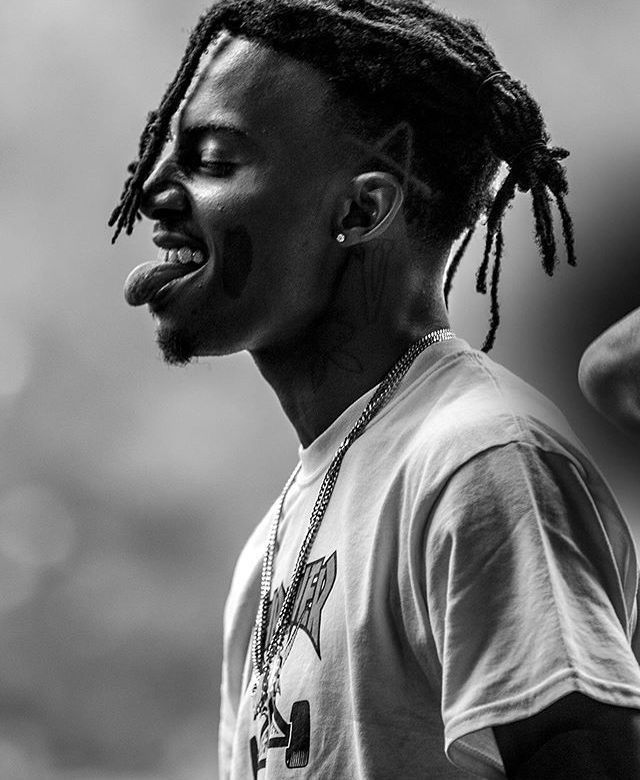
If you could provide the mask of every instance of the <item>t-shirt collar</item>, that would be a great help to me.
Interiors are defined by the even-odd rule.
[[[300,445],[298,451],[301,467],[296,482],[300,485],[312,482],[320,472],[327,468],[338,447],[354,425],[377,388],[377,385],[362,395],[343,411],[336,420],[305,448]],[[385,413],[397,403],[399,398],[409,392],[413,385],[424,376],[439,359],[451,352],[453,346],[459,349],[461,340],[454,338],[431,346],[419,355],[409,369],[402,381],[399,390],[389,402],[381,414]],[[374,425],[379,417],[376,417],[369,425]]]

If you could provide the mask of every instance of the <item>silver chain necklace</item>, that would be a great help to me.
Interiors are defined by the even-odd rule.
[[[255,680],[252,689],[256,716],[260,713],[268,714],[270,701],[278,691],[280,670],[283,660],[285,640],[290,630],[294,607],[311,549],[324,516],[335,485],[344,456],[350,447],[362,434],[371,420],[389,401],[417,356],[428,347],[438,342],[454,338],[454,334],[449,328],[440,328],[430,332],[412,344],[381,382],[358,419],[338,448],[327,470],[312,511],[306,533],[297,556],[291,580],[267,647],[265,647],[270,597],[272,586],[274,557],[279,526],[286,497],[300,469],[298,464],[282,490],[275,509],[262,566],[260,600],[254,628],[252,646],[252,660]],[[272,661],[278,655],[278,665],[274,675],[270,674]],[[269,679],[274,676],[270,691]]]

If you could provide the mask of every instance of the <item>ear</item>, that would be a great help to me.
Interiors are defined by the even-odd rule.
[[[403,204],[404,196],[402,188],[397,178],[391,173],[374,171],[361,174],[351,180],[348,195],[341,201],[336,221],[335,234],[345,236],[341,242],[343,246],[351,246],[378,238],[389,228]]]

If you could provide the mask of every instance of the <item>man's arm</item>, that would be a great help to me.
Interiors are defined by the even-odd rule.
[[[640,710],[602,704],[579,693],[571,693],[534,716],[505,725],[494,727],[494,734],[504,764],[507,777],[514,780],[538,780],[543,777],[552,780],[597,780],[637,780],[640,776]]]
[[[580,387],[587,400],[604,416],[624,431],[640,440],[640,307],[612,326],[594,341],[587,349],[581,359],[578,374]]]

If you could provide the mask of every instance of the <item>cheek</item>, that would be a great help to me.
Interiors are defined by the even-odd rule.
[[[219,276],[223,293],[230,300],[240,300],[248,284],[271,287],[275,268],[281,275],[288,266],[291,273],[299,274],[298,261],[300,256],[317,256],[330,234],[328,229],[321,229],[321,218],[324,190],[318,191],[317,187],[296,188],[272,182],[267,186],[258,186],[254,182],[242,182],[243,187],[213,194],[209,191],[197,200],[200,212],[208,223],[207,228],[220,253]]]
[[[222,283],[225,294],[231,298],[236,299],[240,297],[245,288],[253,266],[253,244],[247,228],[242,225],[225,230],[222,251]]]
[[[260,201],[253,193],[239,192],[237,187],[231,188],[225,186],[215,189],[205,188],[195,194],[195,212],[208,242],[216,248],[216,266],[215,275],[221,284],[222,291],[227,298],[234,300],[240,298],[246,287],[254,267],[254,253],[260,242],[262,224],[268,224],[268,220],[261,215]]]

